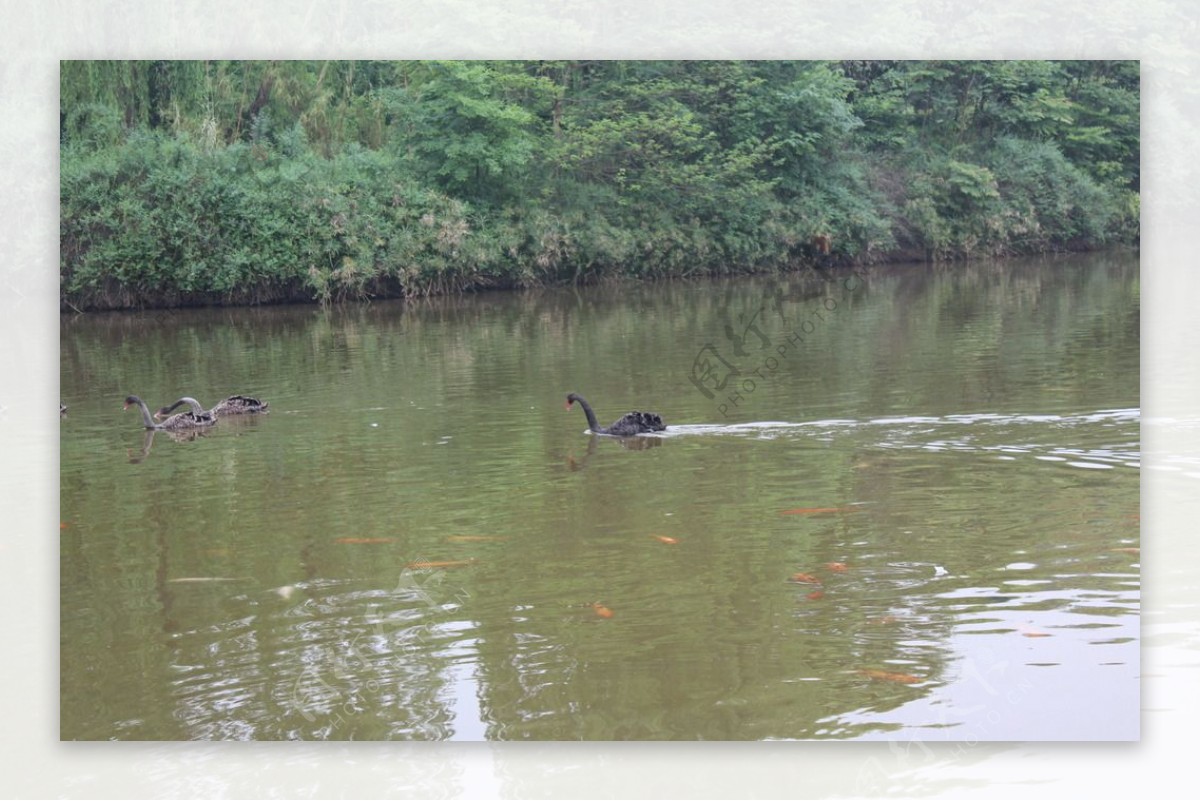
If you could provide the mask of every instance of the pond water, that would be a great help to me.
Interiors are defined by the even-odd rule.
[[[774,739],[1009,740],[1137,739],[1139,732],[1139,279],[1134,253],[1024,261],[880,268],[865,274],[613,285],[342,306],[168,311],[63,316],[61,328],[60,527],[62,739],[770,740]],[[228,418],[196,438],[144,432],[137,411],[121,412],[128,393],[157,407],[189,394],[207,405],[237,393],[269,401],[267,415]],[[631,440],[589,436],[583,412],[563,402],[572,390],[591,400],[603,424],[634,408],[661,413],[669,430]]]

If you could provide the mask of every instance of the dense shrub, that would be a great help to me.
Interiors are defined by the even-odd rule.
[[[751,272],[894,258],[950,259],[1096,247],[1138,240],[1137,74],[1134,62],[177,62],[64,62],[61,125],[61,294],[75,307],[348,299],[600,279],[616,275],[650,278],[707,273]],[[809,244],[816,234],[832,237],[832,253],[820,255]]]

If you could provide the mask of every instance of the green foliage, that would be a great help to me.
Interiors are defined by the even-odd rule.
[[[1137,206],[1128,199],[1137,192],[1139,148],[1138,115],[1138,74],[1136,62],[1013,62],[847,62],[842,67],[856,82],[851,102],[866,124],[859,139],[885,166],[883,171],[891,177],[894,229],[901,247],[934,259],[1086,248],[1137,240]]]
[[[906,221],[931,259],[1068,250],[1087,242],[1096,247],[1109,241],[1117,208],[1091,177],[1071,164],[1053,144],[1004,137],[984,154],[986,165],[947,159],[930,162],[927,170],[917,175],[904,209]]]
[[[407,87],[383,91],[384,104],[398,131],[393,141],[415,162],[417,172],[443,191],[472,201],[497,202],[518,199],[537,145],[536,113],[553,93],[553,87],[546,79],[531,77],[505,64],[494,65],[483,62],[436,62]]]
[[[61,82],[61,282],[63,297],[76,306],[356,298],[601,279],[773,270],[817,262],[809,241],[817,234],[832,236],[834,260],[863,262],[900,257],[942,259],[1093,247],[1138,240],[1139,76],[1136,62],[738,62],[686,61],[390,62],[64,61]]]
[[[159,290],[181,299],[201,295],[253,301],[312,297],[323,300],[365,296],[391,280],[415,292],[468,286],[476,262],[463,263],[458,250],[471,231],[462,204],[398,178],[386,156],[372,151],[351,148],[334,162],[309,154],[282,159],[274,150],[239,144],[207,154],[176,140],[154,135],[133,138],[121,150],[65,163],[62,175],[62,270],[64,290],[91,302],[101,302],[118,285],[136,298],[147,298]]]

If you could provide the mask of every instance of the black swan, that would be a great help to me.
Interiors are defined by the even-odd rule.
[[[566,408],[570,409],[573,403],[578,401],[584,410],[590,430],[595,434],[602,434],[623,437],[658,431],[664,431],[667,427],[659,415],[649,412],[633,411],[626,414],[607,427],[600,426],[591,407],[585,399],[575,393],[567,394],[566,402]]]
[[[144,426],[147,430],[156,430],[177,431],[211,426],[217,423],[216,417],[204,411],[194,399],[183,399],[183,402],[191,402],[193,410],[177,414],[168,418],[161,423],[156,423],[152,417],[146,403],[137,396],[130,395],[126,397],[123,409],[127,410],[131,405],[137,405],[142,413]]]
[[[262,402],[255,398],[239,395],[233,395],[217,404],[207,413],[217,417],[242,414],[264,413],[268,411],[269,403]],[[195,400],[186,397],[180,399],[170,406],[159,409],[154,416],[159,417],[167,415],[176,408],[185,403],[191,403],[194,411],[201,406]]]

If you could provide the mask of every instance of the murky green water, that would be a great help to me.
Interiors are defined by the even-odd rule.
[[[1111,255],[1006,264],[895,268],[831,284],[810,278],[631,285],[321,309],[302,307],[87,315],[62,319],[61,526],[61,736],[65,739],[1132,739],[1138,737],[1139,487],[1139,295],[1136,257]],[[157,407],[187,393],[210,405],[236,392],[270,401],[268,416],[226,420],[194,440],[143,434],[139,417],[120,408],[130,392]],[[582,411],[563,409],[568,391],[586,395],[604,424],[633,408],[660,412],[671,429],[633,442],[588,436]]]

